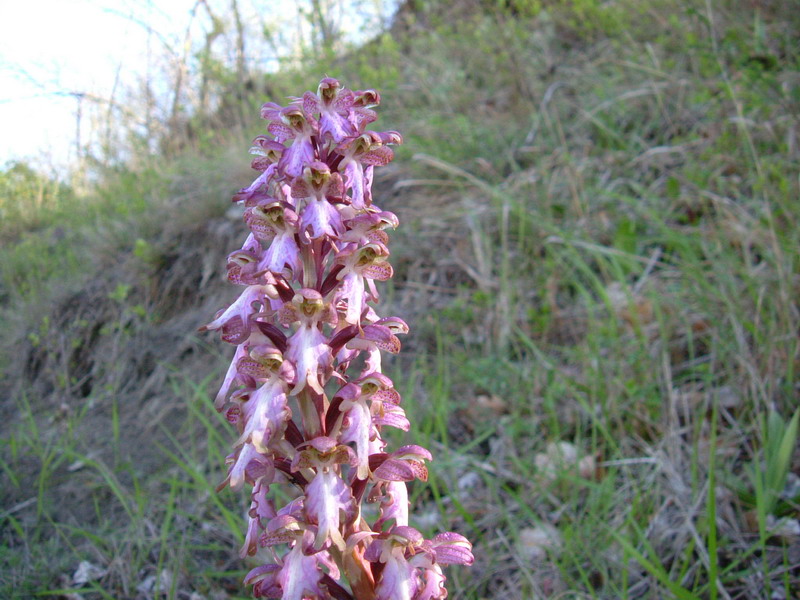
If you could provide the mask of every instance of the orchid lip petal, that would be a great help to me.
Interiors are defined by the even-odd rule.
[[[350,513],[352,503],[352,496],[349,488],[334,471],[319,471],[306,488],[306,512],[313,521],[317,523],[318,527],[314,542],[315,549],[321,549],[324,543],[328,539],[342,551],[345,547],[345,542],[340,529],[340,512]]]
[[[293,388],[291,394],[296,396],[307,385],[316,392],[320,394],[324,393],[319,377],[319,372],[328,368],[333,360],[331,350],[323,333],[313,326],[301,326],[288,341],[288,348],[285,356],[294,362],[297,372],[297,383]]]

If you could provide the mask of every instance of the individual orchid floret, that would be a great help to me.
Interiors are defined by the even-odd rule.
[[[356,450],[356,478],[366,480],[369,476],[370,441],[376,438],[377,431],[374,427],[366,398],[362,393],[362,387],[349,383],[340,390],[334,400],[340,400],[338,408],[343,417],[340,438],[343,443],[354,443]]]
[[[390,328],[384,325],[378,324],[371,324],[363,327],[359,335],[346,344],[347,349],[357,350],[366,352],[365,367],[361,375],[372,372],[381,372],[381,352],[387,352],[393,354],[399,353],[401,346],[400,340],[394,334]]]
[[[375,465],[373,469],[375,479],[387,481],[412,481],[416,478],[427,482],[428,470],[423,461],[432,461],[432,456],[428,450],[416,445],[407,445],[388,455],[376,454],[370,458],[371,465]]]
[[[348,139],[334,149],[343,157],[339,165],[343,173],[345,187],[351,189],[353,207],[359,210],[364,209],[372,204],[371,192],[372,172],[374,166],[383,166],[389,163],[393,158],[394,154],[387,144],[402,142],[400,136],[395,132],[389,132],[382,134],[372,131],[367,131],[359,136]]]
[[[325,373],[331,366],[332,354],[320,326],[324,322],[336,324],[337,316],[331,305],[324,302],[321,295],[316,290],[305,288],[298,291],[294,298],[281,309],[280,318],[282,323],[289,324],[299,321],[300,325],[292,337],[288,339],[288,347],[286,355],[294,363],[297,374],[297,383],[291,392],[293,396],[303,390],[306,384],[318,394],[324,393],[320,379],[320,375]]]
[[[287,175],[293,177],[299,177],[305,165],[314,161],[314,150],[311,138],[317,133],[317,123],[305,115],[301,107],[290,105],[280,111],[280,122],[272,122],[267,129],[276,137],[276,141],[282,143],[288,140],[293,140],[292,145],[282,152],[278,165],[278,169]]]
[[[241,436],[234,445],[251,444],[260,454],[269,452],[268,443],[270,439],[281,433],[291,415],[287,402],[287,383],[277,376],[277,368],[275,375],[271,377],[257,389],[246,396],[240,395],[237,399],[241,405],[241,414],[245,423]]]
[[[370,502],[380,501],[380,517],[373,525],[373,529],[379,531],[383,529],[385,523],[393,519],[396,526],[407,526],[409,522],[409,509],[408,490],[405,482],[395,481],[386,481],[384,482],[379,482],[373,487],[369,499]]]
[[[374,540],[367,550],[364,558],[383,566],[375,589],[377,600],[413,600],[419,586],[418,576],[415,569],[409,562],[407,556],[415,554],[414,549],[422,545],[424,538],[415,528],[404,526],[396,526],[389,532],[384,533]]]
[[[357,324],[361,323],[361,317],[368,300],[379,301],[378,293],[373,280],[385,281],[391,278],[393,274],[393,269],[387,261],[389,253],[388,249],[382,242],[370,242],[358,249],[345,249],[336,256],[336,264],[342,265],[342,269],[337,276],[341,283],[337,301],[344,301],[346,308],[345,318],[348,323]],[[369,296],[365,292],[365,278],[368,283],[370,291]]]
[[[394,229],[398,226],[399,222],[395,214],[388,211],[382,211],[378,212],[367,212],[361,213],[345,222],[348,231],[340,237],[341,241],[346,242],[350,242],[363,245],[372,242],[379,242],[386,246],[389,241],[389,237],[385,230],[390,227]]]
[[[274,140],[270,140],[265,136],[259,136],[254,139],[250,153],[256,156],[250,165],[255,169],[263,172],[247,187],[241,189],[231,200],[239,203],[244,202],[249,205],[268,196],[266,189],[269,182],[276,172],[277,165],[285,149],[284,145]]]
[[[241,488],[247,478],[247,473],[248,469],[259,468],[265,469],[269,467],[269,460],[258,452],[252,444],[246,444],[241,446],[238,452],[228,456],[225,463],[229,465],[228,478],[220,485],[220,489],[228,484],[232,489],[237,490]]]
[[[261,251],[260,247],[254,250],[242,249],[235,251],[228,256],[226,268],[227,272],[227,277],[230,282],[239,285],[258,285],[262,276],[266,272],[258,270],[259,266]]]
[[[371,109],[380,105],[380,94],[375,90],[371,90],[354,91],[354,97],[349,119],[355,124],[356,128],[360,131],[368,124],[374,122],[377,118],[377,113]]]
[[[241,558],[259,556],[258,547],[267,547],[268,562],[252,569],[244,579],[257,597],[291,600],[441,600],[447,596],[443,565],[472,563],[471,543],[457,533],[442,533],[427,541],[410,523],[409,481],[426,481],[431,453],[419,445],[392,446],[383,435],[387,426],[405,432],[412,428],[392,379],[382,372],[382,354],[400,352],[400,336],[409,330],[401,318],[380,316],[374,307],[379,299],[378,284],[392,278],[388,230],[398,227],[397,216],[372,204],[373,170],[393,160],[392,146],[403,142],[398,132],[365,130],[375,119],[380,97],[374,89],[352,92],[335,79],[324,78],[315,93],[307,92],[284,106],[266,102],[260,112],[267,123],[267,134],[255,137],[251,150],[256,179],[232,197],[244,207],[244,221],[249,231],[241,247],[227,255],[227,280],[243,288],[237,299],[200,330],[219,331],[223,340],[237,347],[213,404],[237,430],[231,454],[225,459],[228,474],[218,488],[251,489]],[[291,489],[289,503],[277,503]]]
[[[335,562],[326,551],[313,552],[311,531],[305,530],[290,518],[285,520],[278,526],[283,525],[284,532],[272,525],[278,518],[269,524],[282,535],[267,537],[266,544],[283,543],[286,538],[293,539],[291,549],[278,565],[270,564],[253,569],[245,578],[245,583],[254,585],[254,593],[255,597],[278,598],[285,600],[304,600],[308,598],[331,598],[323,584],[326,570],[330,578],[338,579],[340,575],[338,567]]]
[[[372,420],[373,424],[377,426],[390,426],[405,431],[409,431],[411,425],[405,414],[404,409],[394,404],[387,402],[373,402],[371,410]]]
[[[354,500],[350,488],[346,485],[337,472],[336,465],[352,464],[355,456],[349,446],[337,444],[336,440],[328,437],[319,437],[308,442],[308,447],[298,454],[293,465],[297,469],[305,468],[314,470],[315,474],[306,489],[305,505],[307,514],[311,522],[317,525],[317,532],[314,542],[314,548],[320,550],[328,540],[341,550],[345,549],[345,542],[340,530],[340,512],[348,521],[354,517]]]
[[[297,214],[274,199],[268,198],[247,209],[244,218],[251,230],[254,238],[271,243],[253,268],[263,272],[270,271],[283,274],[291,277],[292,273],[300,272],[301,264],[300,248],[297,243],[296,236],[298,220]]]
[[[238,360],[245,356],[247,352],[246,343],[238,345],[232,361],[226,373],[222,384],[215,398],[215,408],[220,412],[223,408],[231,388],[238,376]]]
[[[250,152],[251,155],[262,156],[266,158],[273,164],[278,162],[285,148],[283,144],[275,140],[271,140],[267,136],[261,135],[254,138]]]
[[[263,306],[269,303],[267,299],[274,293],[274,288],[267,284],[262,285],[252,285],[246,288],[239,297],[228,309],[221,311],[213,321],[203,327],[201,331],[222,329],[222,340],[232,343],[238,344],[246,340],[250,334],[251,326],[251,317],[259,312],[258,306]]]
[[[409,560],[409,564],[421,573],[421,582],[414,600],[444,600],[448,594],[444,584],[446,580],[440,565],[451,565],[456,564],[470,566],[475,561],[471,551],[471,545],[467,539],[456,533],[448,532],[436,535],[432,541],[425,540],[417,551]]]
[[[307,198],[307,203],[301,218],[300,231],[312,239],[318,239],[323,237],[336,238],[344,229],[341,214],[328,199],[328,195],[336,195],[341,198],[342,190],[341,176],[337,173],[331,173],[329,166],[321,161],[316,161],[307,165],[303,170],[303,176],[292,188],[292,192],[295,198]]]
[[[316,94],[307,91],[303,96],[303,107],[307,115],[311,116],[320,114],[320,136],[324,139],[328,138],[337,143],[350,136],[355,135],[357,131],[356,126],[348,117],[351,113],[355,98],[352,91],[341,88],[339,81],[332,78],[324,78],[320,83]]]
[[[244,543],[240,551],[240,557],[253,556],[257,551],[260,537],[263,531],[263,521],[272,519],[277,515],[273,503],[267,496],[270,484],[269,478],[265,475],[256,480],[251,496],[251,504],[248,513],[249,520]]]
[[[297,227],[298,217],[293,210],[282,205],[277,199],[266,197],[246,210],[244,214],[244,219],[255,238],[262,241],[269,242],[279,235],[293,235]]]

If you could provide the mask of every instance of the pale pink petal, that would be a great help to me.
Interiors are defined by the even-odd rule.
[[[373,418],[373,424],[381,426],[391,426],[408,432],[410,428],[410,423],[405,415],[405,411],[400,407],[393,403],[389,402],[374,402],[372,406]]]
[[[253,308],[253,303],[258,303],[265,304],[269,291],[269,287],[265,285],[253,285],[247,287],[242,293],[236,301],[223,311],[213,321],[200,329],[203,330],[215,330],[220,329],[227,323],[237,318],[241,320],[244,327],[249,334],[250,327],[250,316],[256,313],[256,309]]]
[[[300,231],[305,233],[310,229],[310,235],[311,239],[317,239],[326,236],[336,238],[344,229],[341,216],[337,209],[329,202],[323,199],[311,199],[303,211],[301,219]]]
[[[358,464],[357,477],[360,479],[366,479],[369,475],[369,444],[373,431],[372,421],[369,409],[366,406],[364,399],[350,403],[350,407],[346,414],[347,424],[343,431],[340,439],[344,443],[355,442],[356,446],[356,453]]]
[[[363,210],[367,205],[365,198],[365,180],[363,167],[357,160],[353,160],[347,163],[344,172],[344,185],[346,189],[350,189],[351,197],[351,203],[354,208],[358,210]]]
[[[246,424],[242,434],[235,444],[235,446],[247,443],[251,444],[260,454],[269,452],[268,443],[271,438],[283,431],[285,425],[291,414],[287,404],[287,399],[283,382],[276,377],[265,383],[256,390],[244,404],[244,416]]]
[[[317,598],[325,598],[319,584],[322,574],[318,567],[318,562],[314,555],[308,556],[303,553],[302,544],[298,541],[284,559],[284,564],[277,578],[282,590],[281,600],[303,600],[308,597]]]
[[[237,375],[237,364],[239,360],[247,355],[246,346],[245,344],[238,345],[232,361],[227,371],[224,379],[219,391],[216,396],[214,405],[217,411],[221,411],[227,398],[231,386]]]
[[[264,256],[259,264],[259,269],[267,269],[274,272],[281,273],[288,268],[290,276],[298,275],[301,270],[301,263],[300,250],[297,245],[293,232],[287,231],[277,236],[272,240],[268,249],[264,252]]]
[[[376,587],[377,600],[412,600],[417,590],[417,583],[416,570],[406,561],[401,552],[394,550],[388,557],[380,578]]]
[[[401,481],[391,481],[385,484],[384,491],[384,498],[380,505],[381,511],[380,519],[375,524],[374,529],[380,530],[385,522],[391,519],[395,519],[395,526],[408,526],[409,516],[409,503],[406,483]]]
[[[355,135],[356,129],[352,123],[344,116],[333,110],[327,108],[322,111],[320,122],[320,132],[321,136],[328,137],[336,143],[338,143],[350,136]]]
[[[424,583],[420,588],[414,598],[414,600],[442,600],[447,598],[448,593],[445,587],[445,583],[446,579],[442,572],[441,568],[437,564],[433,564],[424,570]]]
[[[436,535],[430,543],[438,563],[446,565],[456,564],[467,565],[471,565],[474,561],[474,557],[472,553],[472,544],[462,535],[452,532],[444,532]]]
[[[234,463],[229,472],[229,484],[231,488],[235,490],[239,489],[244,482],[245,478],[245,471],[249,463],[253,460],[265,460],[256,451],[251,444],[245,444],[241,449]]]
[[[318,472],[306,489],[305,508],[311,522],[317,523],[317,533],[314,544],[315,549],[319,550],[329,538],[341,551],[345,549],[345,541],[339,529],[340,525],[340,512],[350,513],[353,500],[350,489],[334,471],[325,469]]]
[[[321,395],[323,390],[319,377],[320,370],[326,370],[330,365],[332,361],[331,351],[326,342],[325,335],[315,326],[300,326],[293,336],[288,341],[288,347],[285,356],[295,363],[297,378],[297,382],[291,392],[292,395],[296,395],[307,385]]]
[[[298,177],[302,175],[304,167],[315,160],[313,147],[309,137],[304,136],[296,138],[291,146],[284,151],[278,164],[278,169],[292,177]]]
[[[364,309],[365,300],[364,278],[360,275],[356,273],[350,273],[342,279],[338,297],[346,301],[347,305],[345,320],[349,323],[356,325],[361,324],[361,315]]]

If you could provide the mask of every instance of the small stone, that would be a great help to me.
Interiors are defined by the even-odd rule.
[[[597,465],[595,457],[591,455],[587,455],[580,459],[578,466],[578,470],[579,474],[582,478],[591,480],[595,479],[599,479]]]
[[[721,386],[715,389],[715,393],[720,406],[727,410],[732,410],[740,406],[742,402],[742,396],[739,390],[731,386]]]
[[[81,561],[72,578],[73,582],[76,586],[81,586],[92,581],[99,579],[106,575],[107,571],[95,565],[88,561]]]
[[[780,494],[780,497],[786,500],[792,501],[796,498],[800,497],[800,478],[792,472],[788,472],[786,483]]]
[[[781,538],[784,542],[792,543],[800,540],[800,520],[787,517],[777,519],[772,515],[768,515],[766,521],[766,526],[771,535]]]
[[[521,557],[535,563],[541,563],[546,559],[548,552],[552,553],[558,551],[563,543],[560,534],[556,528],[548,524],[544,523],[537,527],[522,529],[519,533],[517,545],[517,550]]]
[[[171,573],[164,568],[160,573],[156,583],[155,588],[156,593],[160,593],[165,594],[169,593],[173,583],[173,578]]]
[[[137,591],[146,594],[150,593],[153,590],[156,579],[154,575],[149,575],[136,587]]]
[[[164,568],[158,576],[154,575],[147,576],[137,587],[137,591],[147,594],[151,593],[158,594],[168,594],[172,586],[172,574]]]
[[[475,471],[471,471],[460,476],[457,482],[457,486],[460,492],[468,492],[481,485],[482,481],[481,477]]]
[[[544,453],[535,454],[534,461],[538,474],[546,480],[551,481],[555,479],[560,471],[574,467],[578,461],[578,453],[576,447],[570,442],[561,442],[548,444]]]

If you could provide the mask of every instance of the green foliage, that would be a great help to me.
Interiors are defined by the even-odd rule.
[[[601,0],[554,0],[552,8],[557,18],[574,35],[583,40],[594,41],[600,38],[614,38],[628,31],[637,18],[643,18],[646,13],[643,3],[627,0],[619,2],[609,2]]]
[[[244,99],[253,105],[314,87],[320,73],[342,78],[350,88],[377,87],[384,96],[380,126],[405,134],[379,206],[398,212],[403,226],[391,236],[397,284],[386,298],[412,326],[406,350],[390,365],[418,443],[433,449],[429,487],[412,489],[420,527],[455,528],[475,541],[480,561],[472,570],[449,573],[457,598],[586,596],[599,598],[678,597],[794,597],[799,590],[790,539],[775,530],[775,518],[798,519],[796,500],[779,496],[798,467],[796,402],[800,213],[796,134],[798,107],[796,18],[770,13],[769,3],[676,1],[620,2],[543,0],[519,2],[422,3],[406,33],[381,36],[333,61],[322,59],[263,77],[270,97]],[[241,564],[234,556],[247,499],[211,489],[222,478],[231,432],[207,400],[225,365],[224,359],[197,367],[188,344],[141,406],[130,401],[138,384],[99,386],[87,397],[72,397],[74,370],[32,374],[37,359],[62,325],[58,314],[29,308],[83,277],[108,281],[99,296],[116,311],[99,335],[130,351],[119,364],[133,361],[143,330],[158,342],[208,318],[206,305],[196,319],[163,282],[173,270],[189,282],[189,300],[212,305],[202,244],[217,241],[204,229],[182,258],[165,215],[180,215],[183,224],[221,216],[228,193],[247,180],[246,140],[236,140],[235,160],[215,148],[232,134],[208,128],[189,154],[106,170],[93,192],[45,202],[15,228],[14,243],[0,250],[1,300],[7,312],[24,313],[14,352],[26,355],[13,377],[36,377],[21,387],[53,381],[53,391],[20,396],[12,427],[0,443],[3,506],[34,501],[0,518],[2,589],[45,594],[83,558],[118,566],[88,594],[129,597],[144,573],[184,573],[172,596],[240,592]],[[132,451],[124,442],[142,412],[156,419]],[[77,351],[94,323],[86,320],[65,333],[64,347]],[[572,446],[585,471],[565,460],[554,464],[547,452],[566,442]],[[61,503],[89,508],[77,525],[56,511]],[[152,320],[149,293],[165,314]],[[132,261],[119,280],[107,275],[115,268]],[[55,415],[62,396],[71,412]],[[88,435],[104,426],[102,443]],[[254,117],[249,136],[263,132]],[[152,464],[138,470],[147,450]]]
[[[52,222],[52,215],[61,211],[76,199],[73,190],[65,183],[53,177],[40,173],[25,162],[16,161],[8,164],[0,171],[0,240],[16,238],[22,230],[36,228]]]
[[[771,410],[764,421],[762,433],[763,443],[763,454],[752,462],[747,471],[756,495],[756,503],[758,512],[761,517],[775,514],[778,503],[784,490],[790,469],[792,456],[797,447],[798,435],[798,424],[800,420],[800,409],[797,409],[788,423],[783,420],[778,412]]]

